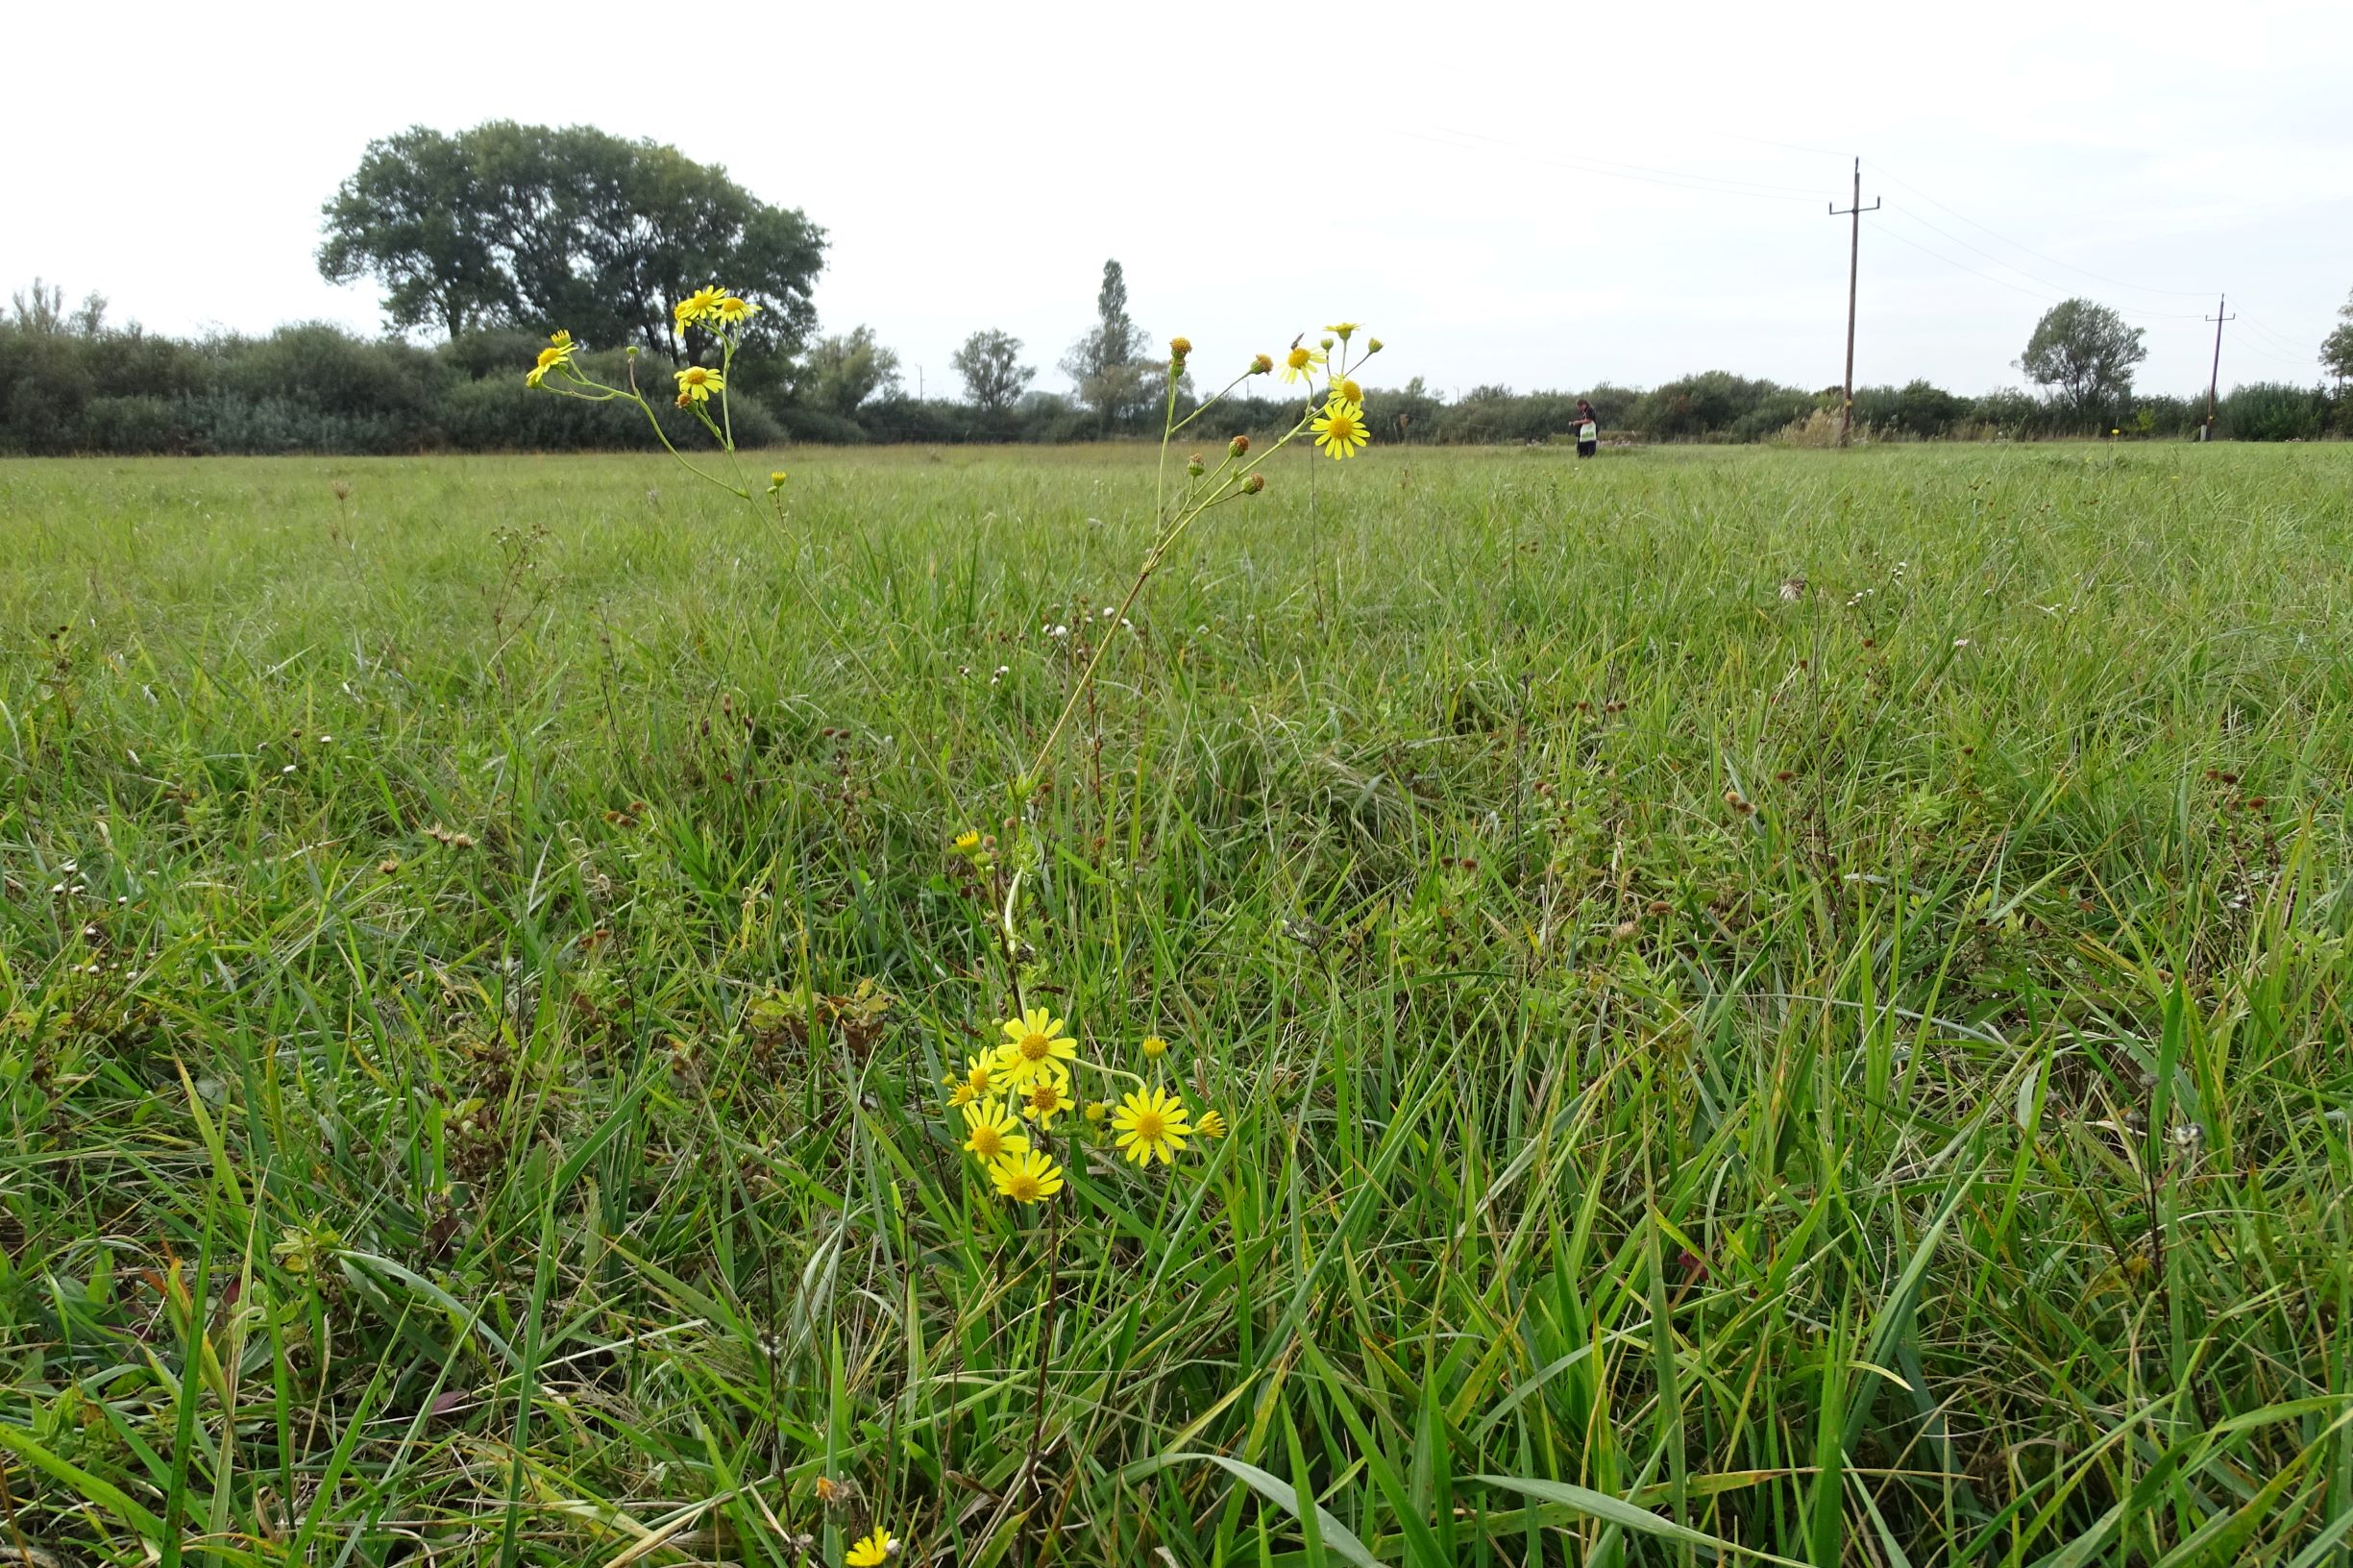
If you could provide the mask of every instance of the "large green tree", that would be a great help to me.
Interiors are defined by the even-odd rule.
[[[2048,389],[2052,399],[2078,422],[2104,419],[2118,413],[2130,399],[2133,368],[2146,358],[2143,330],[2129,327],[2115,310],[2079,297],[2057,304],[2041,318],[2018,365],[2030,379]]]
[[[1035,368],[1018,363],[1023,342],[999,329],[974,331],[950,357],[950,364],[963,380],[972,404],[986,412],[1000,413],[1014,405],[1035,377]]]
[[[763,306],[749,335],[779,360],[797,351],[816,323],[810,292],[823,262],[824,233],[799,211],[760,202],[715,165],[700,165],[666,144],[621,138],[590,127],[552,128],[495,120],[451,136],[422,126],[369,145],[358,168],[325,206],[326,237],[317,257],[323,274],[339,282],[372,275],[384,282],[386,315],[396,329],[437,329],[453,337],[485,325],[510,323],[544,331],[562,326],[592,345],[634,344],[675,358],[704,347],[676,333],[670,306],[704,283],[723,283]]]
[[[1152,374],[1157,365],[1145,356],[1146,336],[1127,311],[1128,294],[1120,262],[1107,259],[1098,292],[1096,324],[1074,344],[1061,364],[1074,384],[1078,401],[1094,413],[1107,429],[1135,417],[1150,405],[1153,396]]]
[[[322,275],[340,284],[373,275],[382,282],[387,322],[397,330],[436,329],[451,338],[503,319],[514,302],[511,281],[494,248],[488,201],[464,140],[420,126],[369,144],[356,170],[325,205],[326,237],[316,257]]]

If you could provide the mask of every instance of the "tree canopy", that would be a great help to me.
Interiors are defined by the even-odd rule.
[[[871,327],[861,325],[847,333],[824,337],[812,346],[797,390],[802,404],[846,418],[874,397],[895,395],[900,383],[898,354],[878,344]]]
[[[2346,304],[2340,307],[2341,324],[2323,340],[2320,351],[2321,362],[2341,384],[2353,378],[2353,295],[2349,295]]]
[[[317,256],[322,275],[339,283],[372,276],[382,282],[386,317],[397,330],[435,330],[453,338],[484,327],[564,328],[593,345],[633,344],[674,357],[686,357],[701,345],[679,338],[671,304],[699,286],[722,282],[764,307],[753,327],[754,347],[786,357],[798,350],[816,322],[810,292],[823,262],[824,232],[798,210],[761,203],[724,173],[652,140],[627,140],[589,127],[548,128],[496,120],[452,135],[422,126],[374,142],[324,208],[326,237]]]
[[[2143,330],[2129,327],[2115,310],[2079,297],[2057,304],[2041,318],[2018,365],[2078,420],[2105,417],[2121,409],[2130,400],[2133,368],[2146,358]]]
[[[951,366],[963,380],[968,399],[985,412],[1001,412],[1013,406],[1035,378],[1035,368],[1018,363],[1023,342],[1000,330],[992,329],[973,332],[950,357]]]

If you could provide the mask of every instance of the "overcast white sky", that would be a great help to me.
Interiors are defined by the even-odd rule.
[[[931,392],[955,391],[946,357],[971,329],[997,325],[1025,339],[1043,386],[1090,314],[1103,258],[1126,263],[1135,317],[1157,336],[1188,332],[1202,373],[1341,316],[1368,323],[1391,345],[1378,381],[1572,387],[1719,367],[1815,386],[1840,379],[1849,229],[1825,211],[1865,158],[1863,259],[1858,383],[1926,378],[1966,393],[2002,384],[2044,306],[2076,291],[2127,310],[2149,331],[2142,385],[2186,392],[2205,383],[2217,290],[2242,314],[2223,340],[2222,380],[2316,380],[2315,349],[2353,284],[2353,4],[2345,0],[2147,0],[2129,8],[2050,0],[1936,5],[1368,4],[647,6],[421,0],[395,8],[175,3],[114,6],[88,70],[65,34],[20,56],[8,79],[16,147],[0,165],[0,288],[46,276],[159,330],[259,329],[304,317],[380,327],[374,291],[326,284],[314,267],[319,208],[371,139],[418,122],[452,131],[490,117],[597,125],[720,162],[762,199],[804,208],[832,237],[817,303],[828,331],[870,323]]]

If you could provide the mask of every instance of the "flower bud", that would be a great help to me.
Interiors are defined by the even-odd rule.
[[[1254,472],[1245,478],[1240,486],[1240,493],[1247,495],[1257,495],[1264,489],[1265,479],[1262,474]]]
[[[1250,368],[1249,374],[1260,375],[1270,373],[1273,368],[1274,361],[1270,355],[1262,353],[1253,357]]]
[[[1384,345],[1381,339],[1375,337],[1367,339],[1366,348],[1367,355],[1380,353]]]
[[[1190,354],[1192,347],[1189,338],[1181,335],[1171,338],[1169,346],[1172,355],[1177,361],[1182,361]]]
[[[1250,448],[1250,439],[1245,433],[1234,437],[1229,446],[1229,456],[1237,458],[1242,456]]]
[[[1200,478],[1206,470],[1202,455],[1196,453],[1190,455],[1187,468],[1188,477]]]
[[[1332,336],[1326,335],[1320,339],[1320,347],[1327,352],[1333,348],[1335,340]]]

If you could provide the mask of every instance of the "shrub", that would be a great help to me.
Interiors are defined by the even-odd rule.
[[[2258,382],[2242,385],[2220,400],[2218,415],[2218,433],[2224,438],[2248,441],[2280,441],[2313,439],[2328,429],[2329,400],[2323,390],[2275,382]]]

